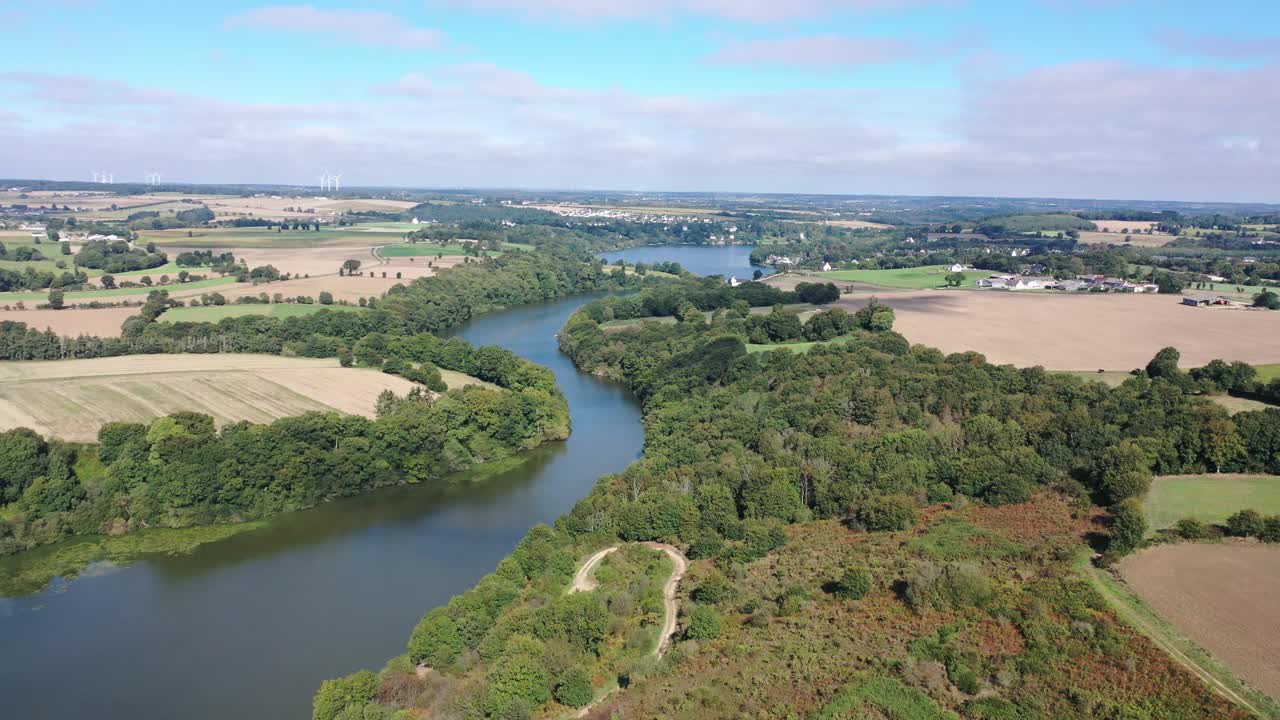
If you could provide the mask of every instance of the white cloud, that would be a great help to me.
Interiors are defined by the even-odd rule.
[[[706,57],[704,61],[715,64],[746,65],[789,65],[827,67],[883,64],[912,58],[919,55],[919,50],[911,42],[899,39],[829,35],[757,40],[730,44]]]
[[[521,12],[538,19],[603,20],[664,19],[683,14],[691,14],[746,22],[761,23],[781,20],[819,17],[841,12],[860,12],[906,10],[922,7],[963,5],[966,0],[442,0],[445,4],[472,9]]]
[[[404,49],[429,49],[438,47],[443,42],[443,34],[438,30],[412,27],[394,15],[382,11],[355,9],[320,9],[310,5],[277,5],[253,9],[228,17],[225,24],[230,28],[249,28],[298,33],[320,33],[358,43],[381,47],[396,47]]]
[[[500,66],[477,63],[439,67],[379,83],[361,101],[319,104],[245,104],[82,77],[0,74],[0,98],[16,93],[24,117],[62,117],[63,122],[0,122],[0,165],[11,174],[38,177],[81,177],[89,165],[115,168],[118,177],[160,166],[168,178],[222,182],[307,182],[325,166],[343,168],[346,183],[427,186],[497,186],[796,192],[1004,195],[1274,201],[1280,193],[1280,88],[1269,82],[1279,68],[1227,69],[1164,68],[1122,63],[1074,63],[1043,68],[924,97],[904,91],[805,90],[712,96],[646,95],[619,88],[564,88]],[[85,98],[91,98],[96,112],[83,112]]]
[[[1153,36],[1155,43],[1172,53],[1190,56],[1229,60],[1280,59],[1280,36],[1264,37],[1254,37],[1209,33],[1199,33],[1173,29],[1167,29],[1156,32]]]

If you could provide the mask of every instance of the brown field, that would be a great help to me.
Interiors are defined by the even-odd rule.
[[[103,337],[119,337],[121,333],[121,324],[128,318],[140,312],[138,307],[92,309],[84,308],[71,308],[60,310],[13,310],[0,312],[0,321],[9,321],[22,322],[33,328],[40,330],[48,329],[60,335],[73,336],[88,334]]]
[[[403,395],[415,386],[408,380],[373,370],[340,367],[335,359],[310,359],[228,354],[224,355],[155,355],[61,361],[0,363],[0,431],[25,425],[43,434],[78,442],[93,442],[101,425],[113,421],[143,421],[185,409],[210,414],[220,425],[241,420],[264,422],[316,410],[373,416],[375,397],[386,388]]]
[[[979,351],[993,363],[1043,367],[1061,370],[1128,370],[1144,366],[1162,347],[1173,346],[1182,352],[1182,367],[1200,366],[1216,358],[1262,364],[1280,361],[1280,312],[1193,308],[1180,305],[1177,297],[1153,295],[1034,294],[968,290],[879,293],[880,300],[896,309],[895,329],[909,340],[950,352]],[[865,305],[871,293],[859,293],[842,298],[840,304],[851,311]]]
[[[238,260],[242,260],[251,268],[267,265],[275,266],[280,272],[295,275],[335,275],[346,259],[358,260],[365,266],[373,265],[378,261],[372,254],[371,247],[327,247],[306,248],[263,248],[229,247],[225,250],[233,253]],[[171,258],[176,258],[178,254],[196,249],[190,248],[165,246],[164,251]],[[370,245],[380,244],[374,238]]]
[[[1274,649],[1280,638],[1280,603],[1275,600],[1280,593],[1280,547],[1237,543],[1217,544],[1183,544],[1157,546],[1128,557],[1119,564],[1121,575],[1133,590],[1179,630],[1212,653],[1233,671],[1273,698],[1280,699],[1280,656]]]
[[[406,284],[412,281],[407,278],[394,280],[394,271],[388,270],[388,278],[366,276],[340,277],[334,275],[276,282],[255,285],[248,283],[206,289],[202,292],[217,291],[230,300],[244,296],[257,296],[265,292],[270,297],[278,293],[288,297],[304,296],[316,298],[322,290],[330,292],[336,300],[356,302],[362,297],[382,297],[395,283]],[[174,295],[181,298],[200,297],[201,290],[187,295]]]

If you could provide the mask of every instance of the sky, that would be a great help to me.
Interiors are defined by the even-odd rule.
[[[1280,4],[1271,0],[549,0],[387,0],[369,3],[172,2],[92,0],[0,1],[0,178],[90,179],[94,170],[110,171],[119,183],[159,171],[166,182],[318,184],[322,171],[341,172],[343,186],[382,186],[945,195],[1280,202]]]

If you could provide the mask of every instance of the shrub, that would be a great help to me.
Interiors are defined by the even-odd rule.
[[[1280,516],[1270,516],[1264,522],[1264,527],[1259,536],[1260,540],[1270,543],[1280,543]]]
[[[842,599],[851,600],[858,600],[865,596],[871,589],[871,576],[867,571],[859,569],[850,569],[845,572],[840,579],[832,583],[832,591],[834,595]]]
[[[700,603],[717,604],[731,598],[734,593],[734,588],[722,573],[715,571],[701,581],[691,594],[692,599]]]
[[[868,498],[861,503],[854,513],[854,519],[858,525],[870,531],[899,531],[911,529],[918,522],[914,499],[904,495],[891,495]]]
[[[986,602],[992,595],[990,581],[980,567],[969,563],[956,562],[943,564],[926,562],[917,566],[907,581],[906,598],[909,605],[917,611],[929,608],[943,610],[980,605]]]
[[[1208,527],[1200,521],[1193,518],[1185,518],[1180,520],[1174,525],[1173,532],[1177,537],[1191,540],[1202,539],[1209,537],[1210,532]]]
[[[556,680],[554,694],[555,699],[562,704],[570,707],[579,708],[586,706],[592,701],[594,695],[591,680],[583,669],[575,666],[566,669],[560,673]]]
[[[723,630],[724,621],[720,612],[714,608],[706,605],[696,605],[690,616],[689,623],[685,633],[686,639],[695,640],[704,640],[713,639],[719,636]]]
[[[1141,446],[1130,440],[1125,440],[1117,445],[1106,449],[1103,453],[1095,470],[1099,487],[1105,494],[1109,503],[1116,503],[1145,494],[1149,490],[1152,478],[1151,469],[1151,458]]]
[[[1107,550],[1113,555],[1125,555],[1137,549],[1142,543],[1147,531],[1147,526],[1144,514],[1136,499],[1131,498],[1111,507],[1112,522]]]
[[[1228,518],[1225,526],[1228,534],[1237,537],[1257,537],[1265,531],[1265,522],[1263,518],[1256,510],[1247,509],[1237,512]]]

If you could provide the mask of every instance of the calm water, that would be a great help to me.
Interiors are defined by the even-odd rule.
[[[612,264],[623,258],[630,264],[637,262],[651,263],[673,261],[697,275],[721,275],[727,278],[735,276],[740,280],[750,280],[757,269],[767,276],[775,272],[772,267],[754,266],[750,265],[750,256],[753,246],[702,246],[682,245],[678,246],[645,246],[600,254]]]
[[[638,406],[625,390],[578,372],[558,350],[554,336],[573,311],[588,299],[581,298],[487,315],[456,333],[476,344],[498,344],[553,370],[567,397],[574,422],[571,439],[539,449],[519,469],[481,483],[442,489],[400,488],[281,517],[269,528],[203,547],[189,557],[150,559],[31,597],[0,601],[0,717],[18,719],[52,718],[228,720],[303,720],[310,717],[310,698],[321,680],[366,667],[376,669],[388,658],[402,652],[413,625],[429,608],[443,603],[493,569],[534,523],[553,521],[588,493],[599,475],[620,471],[640,455],[644,438]]]

